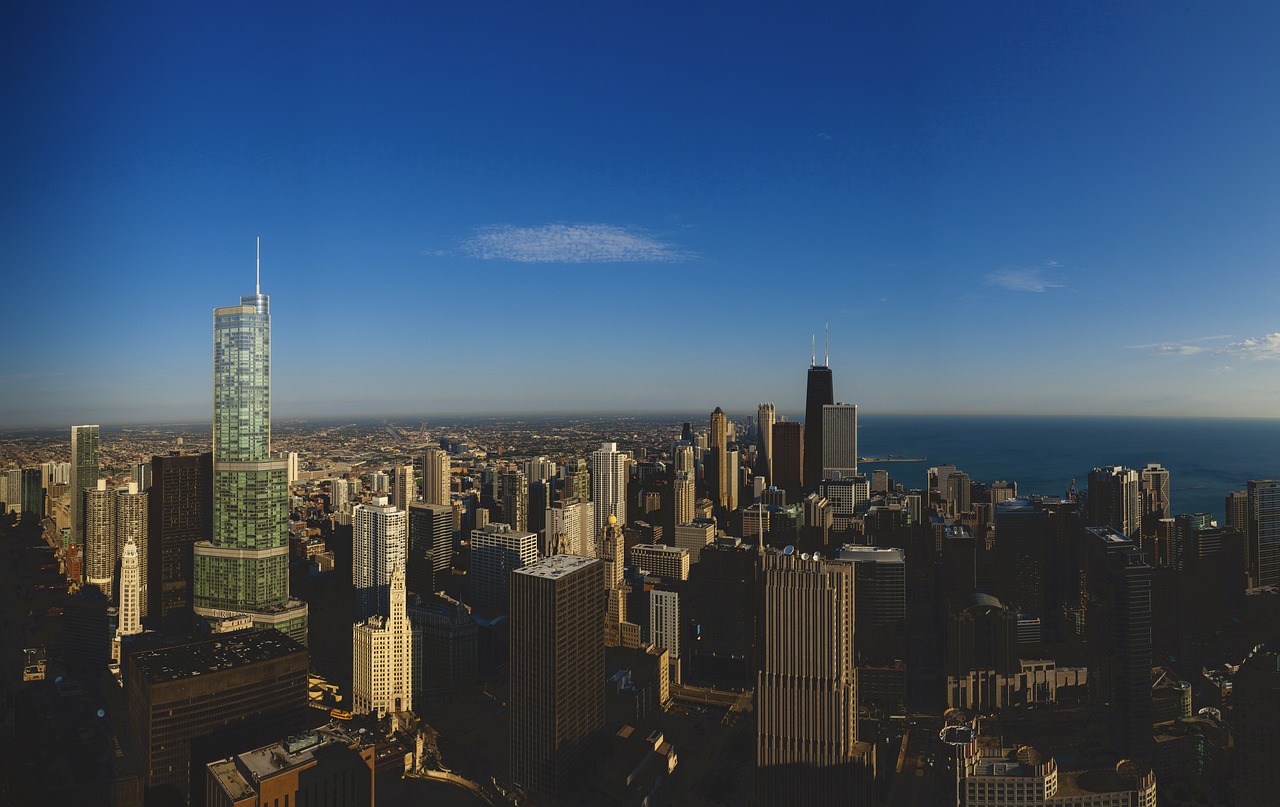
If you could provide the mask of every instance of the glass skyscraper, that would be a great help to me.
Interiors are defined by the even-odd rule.
[[[194,611],[217,624],[221,618],[247,614],[255,626],[276,628],[303,644],[307,641],[307,604],[289,597],[288,516],[288,459],[272,459],[270,433],[270,328],[269,297],[259,292],[242,298],[239,305],[214,309],[213,533],[210,540],[197,542],[194,548]]]

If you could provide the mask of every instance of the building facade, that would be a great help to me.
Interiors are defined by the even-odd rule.
[[[398,566],[403,570],[407,559],[407,513],[388,504],[386,497],[375,497],[371,503],[357,506],[353,511],[353,548],[352,579],[355,596],[355,619],[360,620],[378,614],[385,616],[389,613],[392,570]]]
[[[396,565],[392,571],[389,589],[389,609],[387,614],[376,614],[353,626],[353,672],[352,703],[355,712],[372,714],[379,718],[391,712],[412,711],[414,631],[407,616],[405,573],[402,565]]]

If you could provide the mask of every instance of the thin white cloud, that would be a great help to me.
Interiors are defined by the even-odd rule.
[[[1003,269],[985,275],[985,284],[1011,291],[1042,293],[1051,289],[1062,288],[1066,285],[1059,279],[1051,276],[1050,272],[1060,267],[1056,260],[1039,267]]]
[[[1155,354],[1184,356],[1205,355],[1251,360],[1280,359],[1280,332],[1275,332],[1258,337],[1252,337],[1237,341],[1219,345],[1208,345],[1199,343],[1220,341],[1233,338],[1228,335],[1209,336],[1178,342],[1167,342],[1130,346],[1134,349],[1145,350]],[[1229,365],[1217,369],[1231,369]]]
[[[681,251],[641,230],[600,223],[577,223],[522,227],[504,224],[480,228],[475,235],[459,245],[460,254],[483,260],[504,260],[525,263],[608,263],[631,262],[670,263],[685,261],[697,257],[692,253]]]

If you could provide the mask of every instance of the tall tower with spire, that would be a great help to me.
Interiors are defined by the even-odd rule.
[[[302,644],[307,644],[307,604],[288,596],[288,460],[272,457],[270,427],[270,326],[269,297],[260,292],[260,249],[254,295],[242,296],[238,305],[213,309],[213,338],[213,535],[194,545],[194,611],[219,629],[223,618],[248,615],[255,626],[276,628]]]
[[[142,632],[140,619],[143,599],[138,547],[134,540],[129,539],[122,550],[119,598],[119,614],[118,625],[113,646],[113,660],[117,662],[121,660],[120,645],[121,637],[135,635]]]
[[[718,405],[710,416],[710,442],[715,467],[714,476],[708,479],[708,485],[714,498],[718,513],[727,514],[730,498],[729,494],[728,471],[726,463],[727,457],[727,417]]]
[[[829,364],[829,336],[823,366],[816,365],[816,342],[811,349],[811,364],[808,371],[804,431],[804,455],[803,484],[806,489],[816,489],[823,479],[823,407],[834,403],[832,374]]]

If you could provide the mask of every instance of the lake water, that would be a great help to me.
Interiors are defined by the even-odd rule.
[[[1083,490],[1092,467],[1118,465],[1138,469],[1154,461],[1169,470],[1173,513],[1208,512],[1222,521],[1225,495],[1232,490],[1243,490],[1248,480],[1280,478],[1280,419],[1219,419],[1104,417],[880,415],[859,411],[859,454],[866,457],[902,456],[927,458],[924,462],[869,464],[864,469],[885,468],[896,481],[910,487],[924,487],[928,467],[951,462],[976,481],[1015,480],[1020,495],[1036,493],[1063,495],[1073,478]]]

